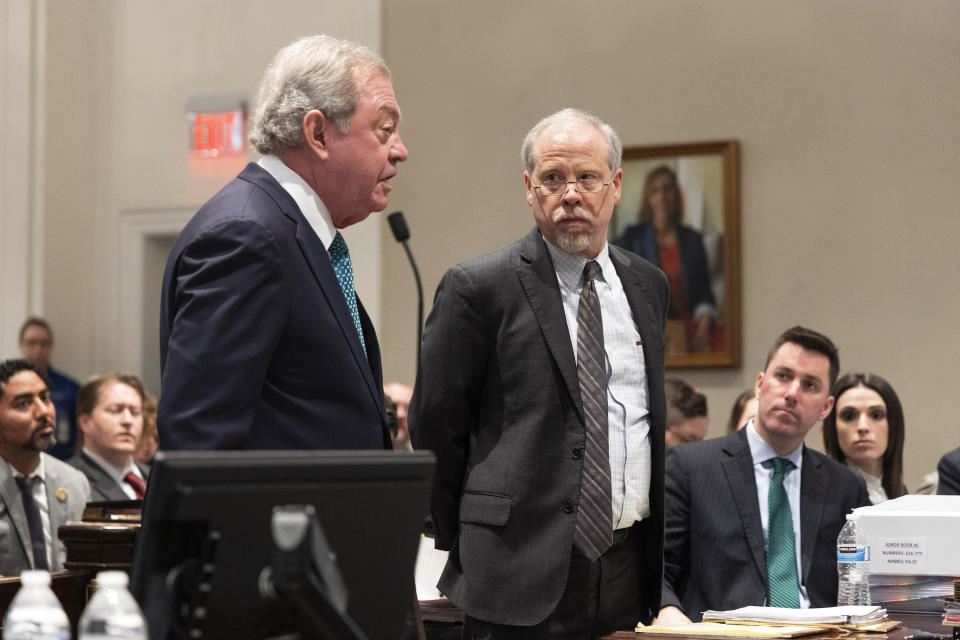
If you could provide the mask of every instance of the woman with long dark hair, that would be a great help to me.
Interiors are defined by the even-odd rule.
[[[903,410],[896,392],[884,378],[871,373],[848,373],[837,380],[832,392],[835,402],[833,409],[823,423],[823,439],[827,455],[846,464],[865,479],[872,504],[876,504],[906,494],[902,478],[902,463],[905,434]]]

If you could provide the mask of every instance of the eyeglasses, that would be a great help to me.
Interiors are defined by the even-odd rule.
[[[572,184],[578,193],[598,193],[611,183],[604,183],[601,177],[594,174],[585,174],[575,181],[564,181],[552,176],[545,180],[539,185],[533,187],[546,196],[559,196],[564,195]]]

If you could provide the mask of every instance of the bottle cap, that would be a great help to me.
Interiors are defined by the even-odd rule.
[[[39,570],[26,570],[21,573],[21,581],[22,585],[31,587],[38,586],[48,586],[50,583],[50,575],[47,571]]]
[[[128,575],[122,571],[102,571],[97,574],[96,580],[100,588],[108,587],[111,588],[126,588],[129,580]]]

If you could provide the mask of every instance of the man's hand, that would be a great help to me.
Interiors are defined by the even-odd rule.
[[[660,609],[658,616],[653,621],[653,625],[689,624],[691,621],[680,609],[675,606],[670,605]]]

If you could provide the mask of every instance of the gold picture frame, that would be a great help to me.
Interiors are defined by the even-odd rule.
[[[672,300],[666,332],[666,367],[671,368],[733,368],[741,365],[741,319],[739,146],[736,140],[715,141],[624,148],[623,155],[624,176],[621,200],[614,210],[609,229],[610,241],[641,255],[663,269],[671,280]]]

